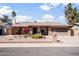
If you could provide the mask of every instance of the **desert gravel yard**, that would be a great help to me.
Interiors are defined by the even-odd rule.
[[[59,36],[56,38],[61,41],[60,43],[55,42],[53,44],[52,39],[49,40],[49,36],[48,39],[40,39],[40,40],[39,39],[30,39],[30,36],[29,39],[13,39],[13,40],[7,40],[7,39],[10,39],[13,38],[13,36],[7,36],[7,37],[5,36],[4,38],[3,36],[0,36],[0,47],[79,47],[79,36]],[[5,40],[7,42],[9,41],[10,43],[5,43]],[[12,43],[14,41],[15,43]],[[2,43],[2,42],[4,42]],[[19,41],[19,42],[18,42]],[[17,43],[16,43],[17,42]]]
[[[49,38],[48,36],[44,36],[45,38],[38,39],[34,39],[30,37],[26,37],[25,35],[7,35],[5,36],[0,36],[0,43],[30,43],[28,42],[33,43],[37,43],[46,42],[50,43],[48,42],[53,42],[53,38],[52,40],[49,35]]]

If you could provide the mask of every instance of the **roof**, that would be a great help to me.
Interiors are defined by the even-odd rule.
[[[79,26],[79,23],[77,23],[73,25]]]
[[[79,27],[79,23],[78,23],[74,24],[75,25],[71,28],[74,29],[78,29]]]
[[[64,25],[60,23],[54,22],[26,22],[24,23],[19,23],[11,25],[13,26],[17,26],[15,27],[22,26],[27,26],[25,27],[32,26],[70,26],[68,25]]]
[[[72,29],[73,29],[76,30],[74,29],[79,29],[79,26],[73,26]]]

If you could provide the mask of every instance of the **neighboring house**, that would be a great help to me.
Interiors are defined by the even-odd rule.
[[[3,35],[10,34],[10,31],[9,31],[11,28],[11,24],[7,23],[5,23],[1,22],[0,25],[0,35]]]
[[[74,30],[74,35],[79,35],[79,23],[78,23],[74,24],[74,26],[72,28],[73,32]]]
[[[22,28],[29,28],[29,32],[32,34],[37,34],[37,33],[45,35],[53,35],[54,32],[57,32],[57,35],[71,35],[71,27],[73,26],[69,25],[64,25],[59,23],[53,22],[27,22],[25,23],[19,23],[13,24],[11,30],[10,28],[10,33],[8,34],[12,35],[16,35],[16,33],[13,33],[18,29],[16,28],[20,28],[19,32],[21,33],[19,34],[24,34],[22,32]]]
[[[0,35],[4,35],[5,34],[4,29],[4,25],[6,25],[2,22],[0,22]]]
[[[0,26],[0,35],[3,35],[3,28],[4,27]]]

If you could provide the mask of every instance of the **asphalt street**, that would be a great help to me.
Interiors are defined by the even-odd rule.
[[[79,56],[79,47],[4,47],[6,48],[3,47],[1,48],[0,49],[0,56]]]

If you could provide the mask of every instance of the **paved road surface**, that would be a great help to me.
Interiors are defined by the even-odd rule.
[[[14,48],[10,47],[5,47],[7,48],[0,48],[0,56],[79,56],[79,47],[12,47]]]

